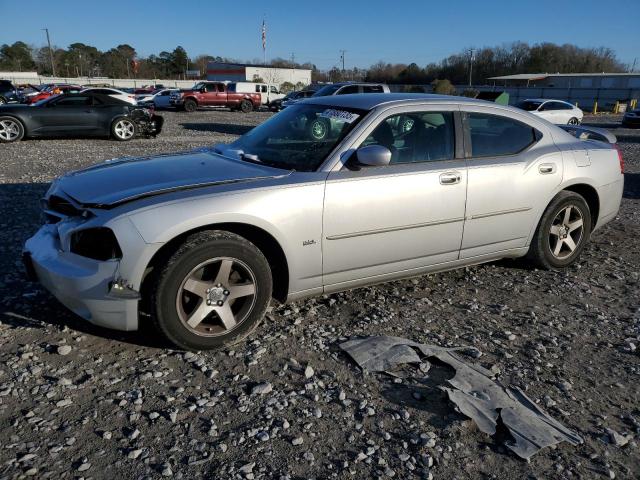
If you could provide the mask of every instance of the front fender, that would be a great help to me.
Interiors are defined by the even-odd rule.
[[[131,213],[129,217],[145,242],[159,247],[187,232],[226,223],[243,224],[261,229],[273,237],[279,244],[287,259],[291,292],[321,287],[322,265],[321,239],[322,235],[322,207],[324,187],[323,183],[316,183],[287,188],[268,189],[213,197],[203,197],[168,203]]]

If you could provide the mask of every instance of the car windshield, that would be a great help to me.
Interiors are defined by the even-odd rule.
[[[522,101],[515,105],[521,109],[528,111],[534,111],[538,109],[542,103],[543,102],[535,101]]]
[[[199,90],[205,87],[206,84],[204,82],[201,82],[197,83],[190,89],[195,90]]]
[[[245,161],[260,163],[283,169],[309,172],[317,169],[331,152],[365,115],[366,111],[310,104],[304,105],[297,104],[288,108],[252,130],[224,149],[224,153],[237,155]]]
[[[341,86],[342,85],[326,85],[315,92],[312,96],[315,97],[327,96],[331,95],[337,91]]]

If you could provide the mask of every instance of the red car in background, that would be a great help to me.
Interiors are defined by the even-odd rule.
[[[78,93],[83,87],[76,85],[54,85],[47,87],[36,94],[26,98],[26,104],[32,104],[55,95],[69,93]]]

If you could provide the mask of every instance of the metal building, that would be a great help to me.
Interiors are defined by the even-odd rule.
[[[595,73],[551,74],[547,73],[537,74],[518,74],[493,77],[487,78],[487,85],[474,85],[473,88],[481,92],[498,90],[507,92],[510,98],[509,102],[513,104],[528,98],[543,98],[564,100],[577,105],[584,109],[592,109],[596,103],[600,110],[611,110],[620,104],[629,104],[640,98],[640,73]]]
[[[311,82],[311,69],[286,68],[246,64],[236,64],[217,62],[209,62],[207,66],[207,79],[215,81],[247,81],[252,82],[260,79],[263,83],[278,85],[288,82],[295,85],[300,83],[307,87]]]
[[[640,89],[640,72],[635,73],[580,73],[562,74],[558,73],[554,74],[545,73],[535,74],[520,74],[491,77],[486,80],[496,85],[503,86],[573,88],[591,88],[636,89]]]

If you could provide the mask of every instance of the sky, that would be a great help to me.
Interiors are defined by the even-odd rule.
[[[243,2],[220,0],[101,2],[33,0],[26,3],[13,0],[0,0],[0,44],[21,40],[38,47],[46,44],[45,27],[49,29],[53,46],[65,47],[77,41],[105,50],[124,43],[132,45],[141,57],[182,45],[191,57],[207,54],[249,61],[262,58],[261,26],[264,17],[267,28],[267,59],[278,57],[313,63],[323,70],[340,65],[340,50],[345,50],[345,67],[366,67],[380,60],[391,63],[415,63],[424,66],[470,47],[495,46],[515,41],[569,43],[584,47],[604,46],[613,49],[622,62],[632,64],[636,57],[640,69],[640,0],[617,0],[609,2],[593,0],[539,0],[528,2],[523,0],[387,1],[372,0],[360,2],[345,0],[256,2],[249,0]]]

